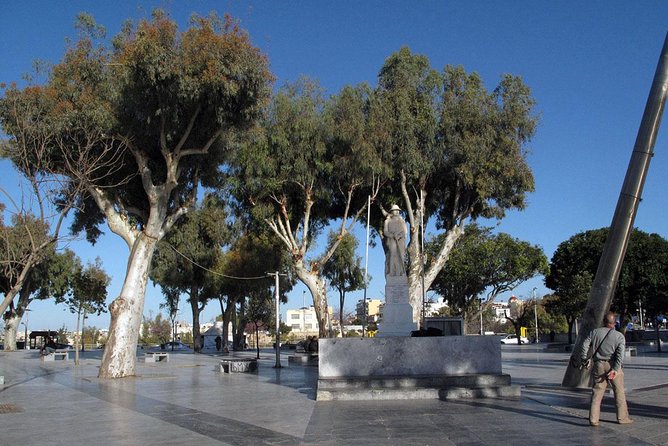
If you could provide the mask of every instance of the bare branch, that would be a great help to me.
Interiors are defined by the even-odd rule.
[[[191,117],[185,130],[182,136],[174,150],[175,154],[180,154],[180,156],[184,156],[189,155],[188,151],[181,153],[182,148],[190,135],[197,118],[201,110],[201,106],[198,102],[197,108]],[[207,145],[210,146],[213,142],[222,132],[220,129],[216,134],[210,141]]]

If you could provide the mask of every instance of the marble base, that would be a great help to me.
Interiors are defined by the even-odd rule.
[[[501,348],[497,337],[471,336],[449,336],[445,337],[424,337],[344,338],[320,339],[319,344],[319,363],[318,400],[392,399],[488,397],[495,396],[518,396],[519,388],[510,386],[510,376],[502,374],[501,359]]]
[[[470,374],[498,374],[502,373],[501,360],[501,346],[497,337],[485,336],[450,336],[446,337],[399,337],[377,338],[331,338],[319,340],[319,378],[353,376],[455,375]]]

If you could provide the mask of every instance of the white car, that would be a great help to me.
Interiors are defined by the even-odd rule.
[[[512,344],[517,345],[518,341],[517,340],[517,336],[513,334],[510,334],[501,339],[500,343],[505,344]],[[520,343],[523,344],[529,344],[529,340],[525,337],[520,337]]]

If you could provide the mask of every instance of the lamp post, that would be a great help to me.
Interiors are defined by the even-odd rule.
[[[641,300],[638,300],[639,310],[639,316],[640,328],[643,329],[644,327],[643,323],[642,304]]]
[[[534,305],[535,323],[535,342],[538,343],[539,341],[538,325],[537,312],[537,305],[536,292],[537,288],[535,286],[532,291],[532,293],[534,301]]]
[[[276,319],[275,346],[276,360],[274,368],[282,368],[280,360],[280,303],[279,280],[279,272],[277,271],[274,273],[275,277],[275,315]]]
[[[25,319],[26,320],[20,323],[24,325],[25,332],[24,330],[24,349],[29,350],[30,348],[30,343],[28,337],[28,332],[29,312],[31,310],[26,308],[24,311]]]
[[[480,335],[483,336],[484,336],[483,325],[483,309],[482,305],[483,299],[481,296],[479,299],[480,306],[479,304],[480,314]]]

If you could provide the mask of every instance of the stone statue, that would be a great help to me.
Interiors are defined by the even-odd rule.
[[[390,208],[390,212],[385,219],[383,231],[384,241],[386,249],[385,276],[406,276],[404,261],[405,257],[407,227],[405,222],[401,216],[399,207],[395,204]]]

